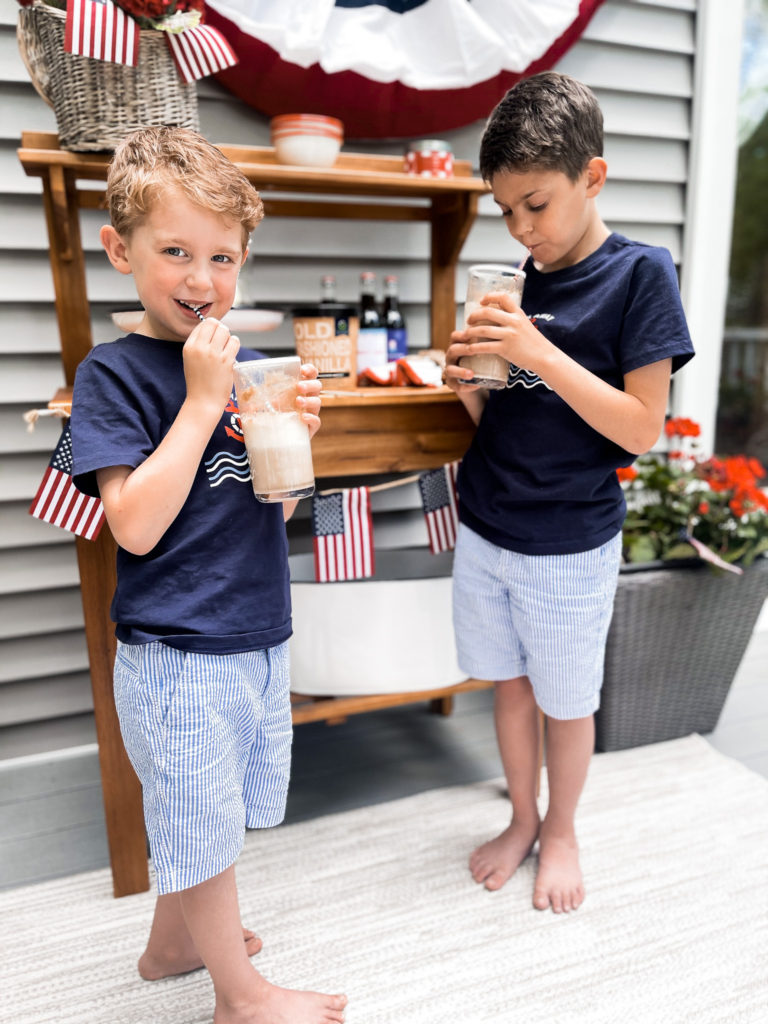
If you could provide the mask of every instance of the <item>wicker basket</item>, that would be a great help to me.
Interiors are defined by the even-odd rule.
[[[40,3],[19,11],[17,35],[20,52],[35,87],[40,95],[54,109],[62,148],[74,151],[111,151],[130,131],[152,125],[173,125],[199,130],[196,87],[181,81],[162,32],[143,29],[140,34],[139,62],[135,68],[70,54],[64,50],[65,12]]]
[[[600,708],[596,716],[596,748],[602,751],[613,751],[714,730],[768,592],[768,558],[760,558],[740,576],[724,573],[716,576],[705,564],[696,562],[667,568],[660,563],[621,570],[606,651],[605,672]]]

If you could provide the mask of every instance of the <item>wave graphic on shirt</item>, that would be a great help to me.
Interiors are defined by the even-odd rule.
[[[553,389],[541,379],[538,375],[518,367],[510,365],[510,373],[506,384],[506,388],[511,388],[518,385],[528,389],[541,385],[549,390]]]
[[[234,456],[231,452],[220,451],[206,461],[205,465],[210,487],[217,487],[227,479],[234,479],[244,482],[250,481],[250,471],[246,452],[238,456]]]

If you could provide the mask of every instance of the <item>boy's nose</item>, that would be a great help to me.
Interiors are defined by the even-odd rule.
[[[207,288],[210,282],[210,275],[207,263],[202,265],[193,265],[189,267],[186,277],[186,283],[189,288]]]

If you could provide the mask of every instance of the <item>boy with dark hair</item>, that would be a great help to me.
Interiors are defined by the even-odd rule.
[[[537,909],[575,910],[585,898],[574,820],[594,744],[594,712],[598,708],[606,640],[618,575],[625,502],[615,471],[655,444],[664,422],[671,374],[694,355],[672,260],[667,250],[638,243],[610,231],[599,216],[595,201],[606,179],[601,112],[592,91],[567,75],[548,71],[517,83],[492,112],[481,142],[480,167],[511,235],[528,249],[522,310],[506,294],[489,293],[448,348],[445,376],[478,426],[458,476],[460,526],[454,562],[454,622],[460,665],[470,676],[495,680],[495,722],[513,813],[509,828],[473,852],[469,866],[475,880],[493,891],[504,885],[539,840],[539,862],[532,901]],[[472,372],[458,364],[463,355],[498,352],[511,363],[506,389],[489,392],[472,384]],[[548,810],[541,821],[535,793],[539,758],[539,708],[547,717]]]
[[[146,128],[133,133],[119,145],[111,162],[107,185],[111,223],[101,228],[101,240],[111,264],[121,273],[132,275],[144,310],[139,327],[125,338],[94,348],[77,369],[71,419],[75,474],[82,491],[100,495],[117,545],[117,587],[111,610],[116,625],[115,700],[126,749],[142,785],[145,817],[159,893],[148,944],[138,964],[147,981],[207,966],[215,988],[214,1024],[327,1024],[344,1020],[345,996],[287,990],[267,982],[248,961],[261,942],[241,927],[234,867],[247,828],[275,826],[283,819],[290,766],[291,728],[288,657],[291,616],[285,521],[297,503],[261,504],[254,497],[232,388],[235,358],[255,359],[221,321],[234,301],[238,273],[247,256],[250,233],[264,214],[259,195],[237,168],[199,134],[179,128]],[[315,368],[306,364],[296,406],[312,435],[319,428],[320,386]]]

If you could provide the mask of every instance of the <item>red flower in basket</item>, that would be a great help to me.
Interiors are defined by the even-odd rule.
[[[665,424],[665,433],[671,443],[668,452],[642,455],[630,469],[618,472],[626,493],[628,509],[624,526],[624,554],[627,561],[636,562],[700,557],[716,563],[749,565],[754,559],[768,550],[768,495],[765,490],[766,470],[757,459],[743,455],[702,458],[696,449],[701,431],[697,423],[687,418],[673,417]]]
[[[190,11],[197,11],[200,15],[200,21],[204,20],[204,0],[115,0],[113,1],[143,27],[157,27],[157,23],[162,21],[178,13]]]

